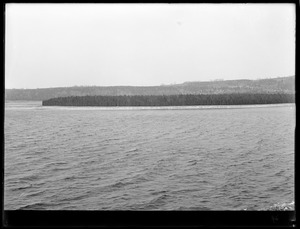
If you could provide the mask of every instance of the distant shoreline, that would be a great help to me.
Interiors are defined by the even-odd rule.
[[[54,88],[24,89],[5,89],[5,100],[28,100],[41,101],[59,97],[82,96],[138,96],[142,95],[147,96],[158,96],[196,94],[221,94],[244,93],[254,94],[263,93],[295,93],[295,79],[294,75],[289,77],[284,77],[267,79],[253,80],[229,80],[205,82],[187,82],[180,84],[157,86],[84,86],[76,87]]]

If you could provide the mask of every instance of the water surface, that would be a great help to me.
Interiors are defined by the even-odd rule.
[[[247,209],[254,210],[265,209],[279,203],[286,204],[294,201],[294,148],[295,104],[245,106],[147,107],[42,107],[40,102],[11,102],[5,102],[5,188],[4,199],[5,209],[66,210],[236,210]]]

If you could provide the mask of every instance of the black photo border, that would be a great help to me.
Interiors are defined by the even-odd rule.
[[[295,71],[296,99],[296,103],[298,99],[297,88],[297,65],[298,61],[297,54],[297,29],[299,26],[299,19],[298,15],[299,9],[299,1],[294,0],[280,1],[219,1],[216,0],[212,1],[151,1],[124,1],[120,2],[100,1],[9,1],[5,1],[1,3],[2,9],[3,40],[2,51],[2,91],[1,95],[2,103],[2,119],[1,126],[2,128],[1,155],[1,215],[3,228],[27,228],[38,227],[55,228],[59,227],[72,228],[79,228],[128,227],[149,228],[172,227],[256,227],[260,226],[265,227],[296,227],[296,208],[297,198],[295,186],[295,211],[54,211],[10,210],[4,210],[4,129],[5,83],[5,7],[5,3],[100,3],[139,3],[143,4],[154,3],[167,3],[171,4],[176,3],[199,3],[214,3],[216,4],[223,3],[290,3],[295,4],[296,14],[296,67]],[[297,154],[298,149],[296,140],[298,135],[297,130],[295,130],[295,184],[297,184],[297,161],[299,161]]]

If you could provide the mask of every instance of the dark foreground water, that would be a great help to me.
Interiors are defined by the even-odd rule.
[[[269,209],[275,206],[293,205],[294,197],[294,148],[295,104],[254,106],[138,108],[68,107],[42,107],[40,102],[6,102],[5,107],[5,190],[4,197],[5,209],[64,210],[233,210],[248,209],[252,210]]]

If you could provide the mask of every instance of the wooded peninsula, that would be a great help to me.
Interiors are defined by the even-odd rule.
[[[182,106],[205,105],[243,105],[266,104],[295,103],[295,94],[291,93],[276,93],[272,94],[268,93],[263,94],[243,93],[232,93],[230,94],[191,94],[169,95],[136,95],[130,96],[126,95],[118,96],[74,96],[53,98],[42,101],[42,106]]]

